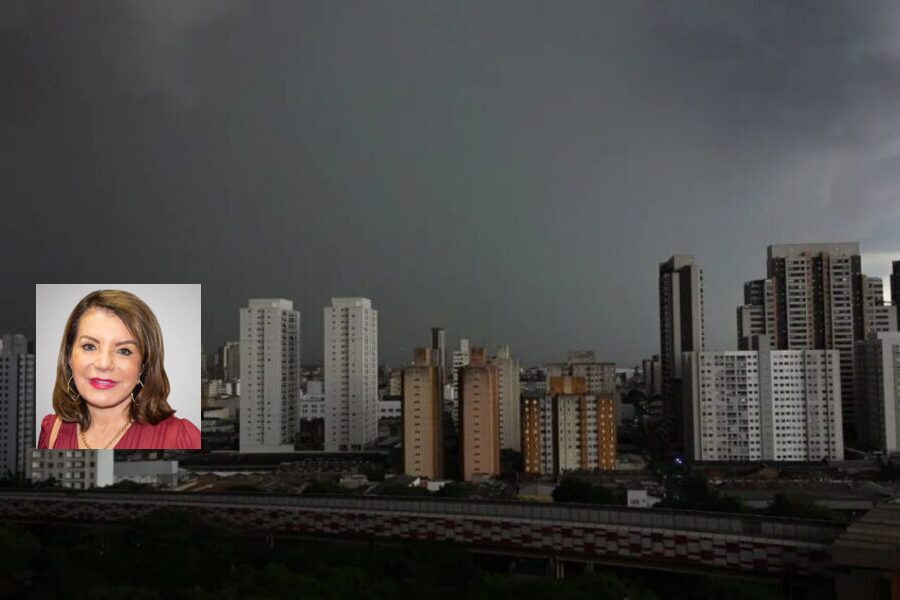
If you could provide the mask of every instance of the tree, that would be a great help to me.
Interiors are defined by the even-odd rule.
[[[622,402],[625,403],[637,405],[644,403],[647,399],[645,394],[640,389],[634,388],[629,390],[622,399]]]
[[[331,481],[314,481],[305,487],[302,492],[303,495],[315,495],[338,494],[349,494],[353,491]]]
[[[611,491],[601,486],[592,484],[574,477],[565,476],[555,490],[553,491],[552,496],[555,502],[573,502],[597,504],[614,504],[614,496]]]
[[[682,474],[675,473],[671,476],[667,476],[667,497],[657,507],[664,508],[725,512],[743,512],[747,509],[738,498],[719,494],[717,490],[711,490],[705,477],[697,472],[686,471]]]
[[[439,497],[460,498],[468,498],[477,489],[477,485],[465,482],[452,482],[445,485],[434,494]]]
[[[524,459],[522,453],[509,448],[501,449],[501,456],[500,460],[502,477],[514,479],[516,474],[524,471]]]
[[[366,476],[367,480],[373,482],[382,482],[385,478],[385,470],[384,466],[370,463],[367,463],[359,468],[360,473]]]
[[[415,486],[410,486],[402,483],[384,484],[378,491],[378,495],[397,496],[429,496],[433,494],[426,488]]]
[[[810,499],[806,497],[797,495],[790,496],[783,494],[776,494],[772,503],[765,512],[770,515],[786,517],[812,519],[838,521],[846,520],[840,514],[826,507],[818,506]]]

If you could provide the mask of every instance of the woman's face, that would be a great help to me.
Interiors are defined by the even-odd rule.
[[[131,400],[131,394],[140,377],[142,360],[136,339],[118,316],[106,309],[94,308],[85,312],[80,319],[69,361],[75,387],[90,407],[99,408],[108,408]]]

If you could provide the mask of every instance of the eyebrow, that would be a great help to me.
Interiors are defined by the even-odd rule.
[[[129,344],[138,345],[136,341],[132,340],[127,340],[116,343],[115,346],[120,346]],[[90,336],[86,335],[81,335],[78,339],[86,339],[95,342],[99,344],[100,342],[99,340]]]

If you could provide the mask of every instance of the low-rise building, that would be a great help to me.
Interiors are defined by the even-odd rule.
[[[127,481],[156,486],[173,487],[179,485],[179,464],[177,460],[124,460],[114,462],[114,482]]]
[[[36,449],[31,451],[26,470],[27,478],[33,482],[44,482],[52,479],[60,486],[72,489],[87,489],[114,484],[114,465],[113,450],[64,450]]]

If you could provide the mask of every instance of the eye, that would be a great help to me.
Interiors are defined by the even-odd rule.
[[[130,349],[126,348],[122,348],[118,351],[121,355],[126,356],[131,356],[133,353]]]
[[[96,349],[96,347],[91,343],[86,343],[81,346],[82,350],[87,351],[92,351]]]

